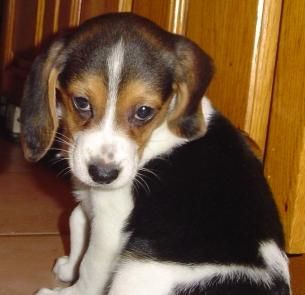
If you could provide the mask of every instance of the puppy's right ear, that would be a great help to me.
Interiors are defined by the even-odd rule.
[[[58,125],[58,119],[56,113],[56,90],[57,78],[59,71],[59,67],[58,58],[64,46],[64,40],[57,40],[50,46],[48,50],[37,57],[32,66],[26,81],[21,106],[21,114],[20,118],[21,124],[21,141],[25,157],[28,161],[38,161],[44,156],[51,145],[54,139]]]
[[[169,116],[168,121],[168,125],[171,131],[178,136],[189,139],[194,139],[204,135],[207,130],[203,116],[201,103],[204,95],[212,78],[214,70],[212,59],[197,45],[190,40],[178,35],[173,35],[173,38],[175,46],[175,57],[176,63],[174,88],[176,93],[174,107]]]

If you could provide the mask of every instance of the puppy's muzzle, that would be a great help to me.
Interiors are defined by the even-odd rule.
[[[113,182],[114,180],[118,178],[120,171],[119,167],[118,166],[114,164],[97,163],[93,163],[88,166],[88,171],[90,176],[94,182],[101,184],[109,184]]]

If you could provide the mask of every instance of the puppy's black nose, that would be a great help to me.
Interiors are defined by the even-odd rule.
[[[89,174],[93,180],[97,183],[102,184],[109,184],[115,180],[118,176],[120,171],[116,165],[110,164],[90,164],[88,168],[88,169]]]

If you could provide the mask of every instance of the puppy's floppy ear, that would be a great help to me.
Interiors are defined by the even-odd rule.
[[[205,133],[206,129],[201,107],[201,101],[213,76],[213,64],[211,58],[196,45],[196,44],[185,38],[180,36],[175,36],[175,56],[176,54],[175,79],[174,89],[176,92],[175,101],[173,102],[174,107],[169,117],[168,124],[171,131],[180,137],[184,137],[189,139],[199,137]]]
[[[49,48],[49,49],[37,57],[34,62],[28,76],[25,84],[21,106],[21,115],[20,119],[21,123],[21,141],[25,157],[30,161],[37,161],[43,157],[53,142],[58,125],[58,121],[56,113],[56,86],[58,73],[57,62],[58,57],[64,45],[64,40],[56,40]]]

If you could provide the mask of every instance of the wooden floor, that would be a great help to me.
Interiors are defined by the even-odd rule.
[[[0,212],[0,295],[16,295],[33,294],[39,287],[53,287],[58,285],[50,271],[56,257],[63,255],[68,249],[67,227],[69,214],[75,204],[70,193],[69,183],[66,179],[56,176],[57,172],[42,164],[29,164],[24,161],[19,146],[0,137],[0,197],[1,201]],[[293,293],[295,295],[305,295],[305,256],[297,256],[290,259]]]

